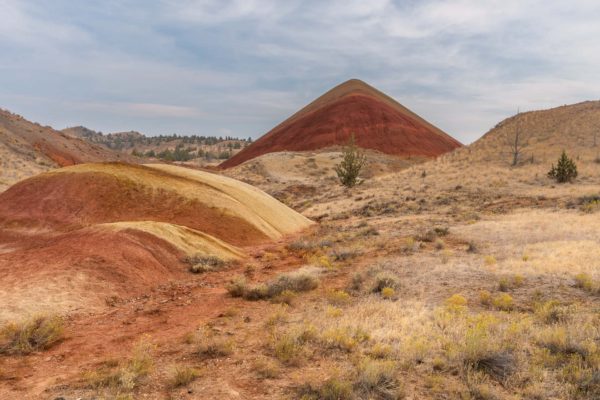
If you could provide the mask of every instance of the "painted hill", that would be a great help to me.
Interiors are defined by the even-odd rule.
[[[113,161],[134,161],[134,158],[127,155],[115,153],[103,147],[67,135],[50,127],[31,122],[16,114],[0,109],[0,190],[19,180],[53,168],[66,166],[86,162]]]
[[[170,165],[137,165],[118,163],[98,164],[82,164],[50,171],[17,183],[0,195],[0,303],[9,304],[18,312],[41,306],[65,310],[76,305],[102,304],[102,299],[116,294],[126,296],[189,273],[183,260],[186,256],[217,257],[225,262],[245,258],[245,247],[269,242],[310,226],[312,222],[256,188],[230,178]],[[22,304],[33,297],[32,304]]]
[[[512,160],[512,146],[514,142],[516,133],[520,132],[519,145],[521,149],[518,164],[555,162],[563,149],[583,162],[600,160],[600,101],[587,101],[571,105],[566,105],[550,109],[519,113],[502,121],[471,145],[447,156],[446,158],[460,160],[464,159],[473,162],[488,162],[502,164],[510,164]]]
[[[388,96],[359,80],[352,79],[332,89],[296,113],[246,148],[219,166],[229,168],[266,153],[285,151],[309,151],[348,143],[351,133],[355,134],[357,145],[361,147],[380,151],[387,154],[402,156],[416,156],[435,157],[461,146],[459,142],[406,108]]]

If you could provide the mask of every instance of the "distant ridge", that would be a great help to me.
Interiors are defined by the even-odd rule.
[[[136,162],[135,158],[128,155],[114,152],[106,148],[75,137],[70,136],[60,131],[27,120],[21,116],[0,108],[0,191],[19,180],[53,168],[67,166],[87,162],[120,161]]]
[[[475,142],[455,153],[448,155],[451,159],[460,160],[467,159],[471,162],[490,162],[508,165],[512,162],[512,147],[514,143],[516,132],[520,132],[519,144],[520,152],[518,159],[518,164],[545,163],[554,162],[565,149],[571,156],[583,161],[597,163],[600,158],[600,101],[585,101],[579,103],[561,106],[548,109],[522,112],[502,120]]]
[[[358,79],[352,79],[333,88],[294,114],[243,150],[219,166],[229,168],[266,153],[285,151],[307,151],[345,144],[353,132],[358,146],[400,156],[416,156],[435,157],[462,146],[460,142],[411,111],[390,97]]]

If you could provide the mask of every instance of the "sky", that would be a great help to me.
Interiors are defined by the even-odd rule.
[[[136,130],[151,135],[176,133],[257,138],[327,90],[348,79],[357,78],[366,81],[464,143],[473,142],[500,121],[517,112],[546,108],[600,98],[600,0],[369,0],[298,1],[294,0],[84,0],[0,0],[0,106],[34,121],[59,129],[79,125],[103,132]]]

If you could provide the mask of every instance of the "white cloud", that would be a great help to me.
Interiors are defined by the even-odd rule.
[[[33,47],[39,47],[40,44],[51,45],[73,43],[77,42],[82,43],[89,39],[84,31],[71,25],[63,24],[44,19],[35,13],[35,7],[23,1],[15,0],[2,0],[0,3],[0,44],[3,41],[15,43],[22,46]]]

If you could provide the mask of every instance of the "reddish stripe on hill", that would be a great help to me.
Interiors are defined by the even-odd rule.
[[[402,156],[419,156],[434,157],[462,146],[459,142],[387,96],[361,81],[351,80],[331,90],[292,116],[246,148],[219,166],[223,168],[233,167],[253,158],[267,153],[283,151],[310,151],[347,143],[352,133],[354,133],[357,145],[361,147],[380,151],[387,154]]]

